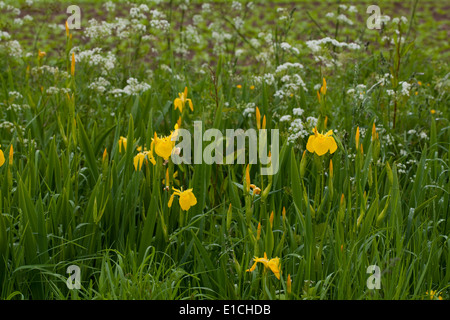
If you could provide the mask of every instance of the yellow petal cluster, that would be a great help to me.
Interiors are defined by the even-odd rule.
[[[119,146],[119,152],[122,153],[122,146],[123,148],[125,153],[127,146],[127,138],[126,138],[122,136],[121,135],[118,142]]]
[[[431,290],[430,293],[427,291],[426,290],[426,295],[429,296],[430,300],[434,300],[434,299],[436,295],[436,299],[441,300],[443,299],[441,295],[437,295],[436,293],[438,293],[434,290]]]
[[[174,199],[175,194],[179,197],[179,203],[182,210],[186,211],[190,209],[193,206],[197,204],[197,200],[193,192],[191,191],[194,189],[188,189],[184,191],[174,188],[171,189],[174,191],[169,199],[168,206],[171,207]]]
[[[172,131],[170,135],[168,136],[158,137],[155,131],[154,136],[154,138],[152,138],[152,143],[151,147],[152,151],[154,150],[157,155],[161,157],[165,160],[168,160],[171,155],[175,145],[175,138],[177,134],[178,124],[176,124],[175,127],[175,131]]]
[[[192,100],[187,98],[188,93],[188,89],[186,86],[183,93],[179,93],[179,97],[174,100],[174,110],[179,109],[180,113],[182,113],[187,102],[192,112],[193,110],[193,105]]]
[[[318,156],[322,156],[328,152],[333,153],[337,150],[337,145],[335,140],[332,135],[333,135],[333,131],[331,130],[324,134],[318,133],[316,126],[313,130],[314,134],[309,137],[306,147],[308,151],[312,153],[316,153]]]
[[[277,278],[278,279],[280,279],[281,268],[280,259],[277,257],[269,260],[266,253],[264,253],[264,257],[262,258],[254,257],[254,263],[251,268],[250,268],[245,271],[250,272],[255,271],[257,263],[262,263],[265,267],[266,268],[271,270]]]

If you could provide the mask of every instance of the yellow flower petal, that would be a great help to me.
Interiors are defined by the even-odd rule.
[[[313,145],[316,138],[315,135],[311,135],[308,139],[308,141],[306,147],[309,152],[314,153],[314,149]]]
[[[280,263],[279,258],[274,258],[270,260],[269,259],[268,266],[278,279],[280,279]]]
[[[176,98],[174,101],[174,110],[179,109],[180,112],[182,112],[183,106],[183,104],[180,98]]]
[[[119,151],[121,154],[122,150],[122,145],[124,149],[124,151],[126,151],[127,145],[127,138],[126,138],[122,136],[119,139]]]
[[[169,137],[157,138],[155,141],[155,145],[154,150],[157,155],[161,157],[165,160],[168,160],[171,155],[174,145],[174,141],[171,141],[171,136],[167,136]]]
[[[192,191],[192,189],[188,189],[188,190],[181,192],[179,196],[180,197],[179,201],[180,205],[181,208],[186,211],[190,209],[190,207],[195,206],[193,205],[197,204],[197,200],[195,196]]]
[[[139,170],[141,170],[141,168],[145,158],[145,154],[144,153],[140,153],[136,155],[133,160],[133,163],[136,171]]]
[[[258,131],[261,127],[261,116],[260,111],[258,107],[256,107],[256,124]]]
[[[5,159],[3,151],[0,149],[0,167],[3,166],[4,162],[5,164]]]
[[[175,193],[173,193],[170,197],[168,204],[169,209],[172,205],[174,198]]]
[[[321,156],[328,152],[329,148],[329,143],[328,145],[327,140],[324,136],[320,135],[320,136],[313,140],[313,146],[315,153],[319,156]]]
[[[335,140],[332,136],[331,136],[327,138],[328,140],[330,154],[334,153],[337,149],[337,144]]]

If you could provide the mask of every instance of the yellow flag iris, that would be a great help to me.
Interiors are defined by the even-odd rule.
[[[124,149],[124,151],[126,151],[127,145],[127,138],[126,138],[122,136],[119,139],[118,143],[119,145],[119,152],[122,153],[122,146]]]
[[[155,163],[153,156],[153,151],[159,156],[163,158],[163,159],[167,161],[171,155],[174,150],[176,137],[178,133],[178,124],[174,126],[175,130],[171,132],[170,136],[160,137],[157,136],[156,131],[154,134],[154,138],[152,138],[151,149],[149,154],[150,160],[154,165]]]
[[[178,110],[182,113],[186,103],[188,103],[190,108],[192,112],[193,110],[193,105],[192,100],[187,98],[188,93],[188,89],[186,86],[183,93],[179,93],[179,97],[174,100],[174,109],[180,109]]]
[[[306,148],[310,153],[315,153],[319,156],[323,155],[329,151],[331,155],[333,153],[337,150],[337,145],[332,135],[334,131],[330,130],[324,134],[318,133],[316,126],[313,130],[314,134],[309,137]]]
[[[266,253],[264,253],[264,257],[262,258],[254,257],[254,263],[251,268],[250,268],[245,271],[250,272],[255,271],[257,263],[262,263],[265,267],[266,268],[271,270],[277,278],[278,279],[280,279],[281,268],[280,259],[277,257],[269,260],[267,257]]]
[[[133,163],[136,171],[139,170],[141,170],[142,166],[143,163],[148,152],[146,150],[145,152],[141,152],[136,155],[133,160]]]
[[[191,191],[194,189],[188,189],[184,191],[174,188],[171,189],[175,191],[173,192],[171,196],[168,203],[168,206],[171,207],[173,202],[174,198],[175,195],[179,196],[179,203],[182,210],[186,211],[190,209],[193,206],[197,204],[197,200],[193,192]]]

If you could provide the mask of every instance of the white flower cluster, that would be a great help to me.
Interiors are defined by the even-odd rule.
[[[398,85],[402,85],[401,86],[400,94],[403,96],[408,96],[410,95],[410,91],[412,86],[410,83],[403,81],[402,81],[398,83],[400,84]]]
[[[110,85],[110,82],[102,77],[98,77],[95,81],[88,85],[88,88],[102,94],[105,92]]]
[[[209,3],[206,3],[202,4],[202,12],[206,14],[212,13],[211,12],[211,5]]]
[[[106,11],[111,12],[115,11],[116,5],[115,7],[115,3],[111,1],[108,1],[104,3],[103,6],[106,10]]]
[[[233,18],[234,25],[237,30],[241,30],[244,24],[244,20],[239,16],[237,16]]]
[[[233,1],[231,5],[231,7],[233,10],[240,11],[242,10],[242,5],[241,3],[237,1]]]
[[[10,38],[10,36],[8,32],[4,31],[1,31],[0,29],[0,41],[3,40],[9,40]]]
[[[19,112],[25,109],[30,109],[30,106],[27,104],[21,104],[23,105],[15,104],[10,104],[6,109],[7,111],[12,110],[16,111],[14,112]]]
[[[288,144],[292,144],[296,142],[299,137],[303,139],[309,135],[311,131],[317,124],[318,119],[311,116],[306,118],[306,121],[302,120],[301,116],[303,115],[304,111],[302,108],[294,108],[292,111],[293,116],[289,115],[289,114],[281,116],[279,120],[281,122],[290,122],[288,129],[288,136],[287,140]]]
[[[309,91],[308,90],[305,83],[302,78],[300,74],[296,73],[287,73],[290,71],[297,69],[303,69],[303,65],[299,63],[293,63],[287,62],[277,67],[275,73],[277,76],[281,76],[281,81],[283,84],[281,88],[275,93],[275,96],[281,98],[291,95],[298,91],[299,87],[302,87],[305,92]]]
[[[181,32],[181,37],[176,39],[175,46],[175,52],[182,55],[183,57],[187,57],[188,53],[189,55],[189,50],[188,50],[190,45],[201,45],[203,41],[203,38],[199,36],[198,29],[193,25],[187,25],[185,29]],[[180,38],[185,40],[181,42],[180,43]]]
[[[134,19],[146,19],[147,17],[144,12],[148,12],[149,10],[148,6],[144,4],[142,4],[138,7],[134,7],[130,8],[130,17]]]
[[[365,84],[359,84],[354,88],[350,88],[347,92],[348,95],[351,95],[360,100],[363,100],[365,96],[366,86]]]
[[[348,6],[344,4],[341,4],[340,3],[339,8],[343,10],[347,10],[347,11],[352,13],[356,13],[357,11],[356,7],[352,5]]]
[[[386,15],[381,15],[379,18],[380,22],[385,24],[391,20],[390,16]]]
[[[428,138],[428,136],[426,132],[422,130],[419,134],[415,129],[412,129],[407,132],[409,136],[410,135],[415,135],[421,139],[423,140],[427,140]]]
[[[133,78],[129,78],[127,81],[127,85],[124,89],[117,88],[110,91],[108,92],[116,98],[122,96],[122,94],[129,95],[137,95],[150,89],[151,87],[150,85],[144,82],[140,83],[137,79]]]
[[[197,14],[192,17],[193,23],[196,26],[202,23],[203,21],[204,23],[204,20],[202,16],[198,14]]]
[[[382,76],[378,75],[376,76],[377,82],[381,82],[380,85],[380,86],[384,86],[388,84],[393,77],[390,73],[386,73]]]
[[[343,14],[340,14],[337,16],[337,20],[341,22],[345,23],[349,25],[353,25],[353,21],[350,20],[347,16]]]
[[[19,27],[23,25],[24,22],[23,19],[19,18],[15,18],[13,21],[13,23],[14,25]]]
[[[360,45],[359,45],[355,43],[351,43],[339,42],[338,40],[330,38],[331,37],[325,37],[325,38],[317,40],[312,40],[306,41],[306,44],[309,49],[314,53],[315,53],[321,50],[323,44],[331,43],[333,45],[337,47],[343,48],[347,48],[352,50],[356,50],[360,49]]]
[[[287,122],[291,121],[291,115],[283,115],[280,119],[279,121],[282,122]]]
[[[2,1],[0,1],[0,9],[6,9],[6,11],[10,11],[14,14],[16,15],[20,15],[21,13],[20,9],[13,6]]]
[[[33,76],[40,75],[47,73],[51,74],[51,75],[65,79],[69,78],[69,75],[67,71],[63,71],[59,69],[59,68],[55,66],[55,67],[47,65],[43,65],[39,67],[35,67],[31,68],[31,71],[30,71]]]
[[[102,56],[102,49],[98,47],[90,50],[80,51],[79,47],[75,47],[71,50],[70,55],[74,52],[75,54],[75,60],[78,64],[78,62],[86,62],[90,66],[99,66],[102,75],[106,75],[112,70],[113,70],[116,64],[117,60],[115,56],[112,52],[107,52],[106,57]]]
[[[226,42],[232,39],[232,35],[230,33],[224,32],[221,25],[220,25],[216,23],[212,23],[207,27],[212,31],[211,35],[213,42],[213,53],[217,55],[220,55],[224,53],[226,48]]]
[[[291,46],[290,44],[286,42],[282,42],[280,45],[281,49],[285,51],[293,53],[298,55],[299,54],[299,50],[295,47]]]
[[[399,18],[397,17],[392,19],[392,23],[395,24],[401,24],[399,23],[407,24],[408,20],[406,17],[402,16]]]
[[[140,82],[136,79],[134,78],[130,78],[127,80],[127,84],[128,84],[123,90],[124,93],[128,95],[136,95],[142,92],[144,92],[150,89],[152,87],[148,84],[143,82],[139,83]]]
[[[8,121],[1,121],[0,124],[0,129],[4,129],[10,131],[12,133],[14,130],[16,126],[12,123]]]
[[[22,94],[16,91],[10,91],[8,94],[9,97],[12,98],[13,98],[13,100],[19,99],[23,97]]]
[[[275,73],[278,74],[291,69],[297,69],[295,68],[302,69],[304,68],[302,64],[298,63],[293,63],[287,62],[283,64],[278,66],[276,69]]]
[[[299,88],[302,87],[305,92],[308,91],[305,84],[303,80],[299,74],[295,74],[291,75],[286,75],[281,78],[281,82],[283,83],[282,87],[273,95],[281,99],[292,95],[296,92],[298,92]]]
[[[63,94],[67,94],[71,92],[71,89],[69,88],[60,88],[53,86],[50,87],[46,89],[46,93],[50,95],[53,95],[61,93]]]
[[[21,58],[23,53],[22,48],[20,44],[17,40],[12,40],[4,42],[0,42],[0,52],[4,52],[8,54],[10,57],[17,58]]]
[[[251,117],[255,112],[256,108],[256,104],[251,102],[249,103],[247,103],[243,112],[243,116],[246,117]]]
[[[115,25],[113,23],[109,23],[103,20],[100,24],[96,19],[90,19],[87,23],[89,24],[85,29],[83,34],[89,38],[96,39],[109,38],[112,34],[113,29]]]
[[[288,129],[289,134],[288,139],[288,144],[296,143],[294,142],[299,138],[303,138],[307,137],[309,133],[304,123],[300,118],[295,118],[291,123]]]
[[[166,32],[169,30],[170,25],[168,21],[167,20],[166,15],[162,12],[156,9],[152,10],[150,10],[150,15],[151,13],[152,18],[150,22],[151,27],[161,31]]]
[[[397,172],[400,174],[405,174],[407,172],[406,169],[406,164],[404,164],[400,162],[398,162],[397,164],[396,162]],[[400,154],[403,156],[406,156],[407,154],[407,153],[404,149],[400,150]]]

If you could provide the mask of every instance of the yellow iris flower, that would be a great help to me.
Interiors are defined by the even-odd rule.
[[[127,145],[127,138],[126,138],[122,136],[119,139],[119,152],[122,153],[122,145],[124,149],[124,151],[126,151]]]
[[[172,131],[170,135],[168,136],[163,137],[159,138],[155,131],[154,138],[152,138],[152,143],[151,147],[152,151],[154,150],[157,155],[161,157],[165,160],[168,160],[171,155],[175,145],[175,141],[172,141],[175,136],[176,136],[177,132],[178,125],[175,125],[175,131]]]
[[[46,52],[42,51],[41,52],[38,48],[38,58],[41,59],[45,56],[46,56]]]
[[[179,196],[179,203],[182,210],[186,211],[190,209],[193,206],[197,204],[197,200],[193,192],[192,193],[193,188],[183,191],[172,187],[172,191],[173,189],[174,191],[171,196],[168,203],[168,205],[169,209],[172,205],[174,198],[175,195]]]
[[[437,295],[435,290],[431,290],[431,292],[426,291],[426,295],[429,296],[430,300],[434,300],[435,298],[439,300],[443,300],[443,299],[441,295]]]
[[[251,268],[250,268],[245,271],[250,272],[251,272],[255,270],[257,263],[262,263],[265,267],[266,268],[271,270],[277,278],[278,279],[280,279],[281,268],[280,259],[277,257],[269,260],[267,257],[266,253],[264,253],[264,257],[262,258],[254,257],[254,263]]]
[[[148,153],[148,151],[143,151],[145,152],[141,152],[136,155],[133,160],[133,163],[136,171],[139,170],[141,170],[141,168],[146,156]]]
[[[179,93],[179,97],[174,100],[174,109],[180,109],[178,110],[182,113],[185,106],[186,102],[189,104],[189,108],[193,111],[193,105],[192,100],[187,98],[188,90],[188,89],[186,86],[183,93]]]
[[[309,152],[314,153],[314,152],[319,156],[323,155],[329,151],[331,155],[333,153],[337,150],[337,145],[332,135],[334,131],[330,130],[324,134],[318,133],[316,126],[313,130],[314,134],[309,137],[306,148]]]
[[[261,189],[255,185],[253,184],[251,184],[249,185],[253,192],[253,194],[256,194],[257,195],[261,193]]]

